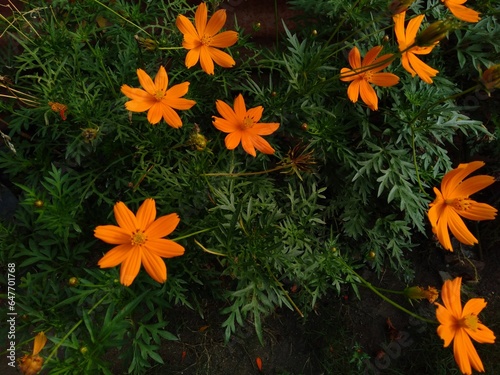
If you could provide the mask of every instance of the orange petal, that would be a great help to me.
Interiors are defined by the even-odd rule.
[[[494,343],[496,338],[494,334],[494,332],[484,325],[480,323],[479,323],[475,332],[467,328],[465,328],[466,332],[468,333],[470,337],[479,343],[490,343],[490,344]]]
[[[355,72],[352,70],[348,68],[343,68],[341,69],[340,80],[344,82],[349,82],[358,78],[360,74]]]
[[[129,232],[133,232],[137,229],[144,229],[139,227],[138,223],[135,216],[129,208],[122,202],[117,202],[114,206],[114,212],[115,218],[119,226]]]
[[[238,146],[241,141],[242,136],[242,132],[240,131],[234,131],[226,136],[225,139],[225,144],[227,149],[230,150],[234,149]]]
[[[448,215],[448,224],[451,231],[458,241],[467,245],[473,245],[479,242],[472,234],[468,229],[463,221],[458,214],[454,209],[450,208]]]
[[[425,15],[424,16],[423,14],[418,16],[411,19],[408,23],[406,30],[406,43],[409,44],[413,44],[414,42],[420,26]]]
[[[224,9],[220,9],[214,13],[208,22],[205,29],[204,33],[210,36],[214,36],[216,34],[221,30],[224,25],[226,21],[226,10]]]
[[[361,80],[357,79],[359,80],[356,80],[352,81],[348,87],[347,91],[348,97],[353,103],[356,103],[358,101],[360,90],[360,84]]]
[[[139,224],[140,228],[145,229],[155,220],[156,216],[156,208],[155,199],[149,198],[142,203],[137,212],[136,217]],[[129,240],[130,242],[130,237]]]
[[[165,92],[168,86],[168,76],[164,67],[160,66],[159,70],[155,77],[154,82],[156,90],[157,91],[161,91]]]
[[[369,81],[370,82],[378,86],[385,87],[387,87],[395,85],[399,83],[399,77],[391,73],[374,73]]]
[[[474,176],[467,179],[459,184],[450,192],[450,196],[459,197],[467,197],[489,186],[495,182],[495,180],[493,177],[485,175],[477,175],[479,176]]]
[[[188,110],[193,107],[196,103],[194,100],[192,100],[181,98],[173,98],[171,99],[167,98],[166,101],[168,104],[168,106],[174,109],[181,110]]]
[[[364,81],[360,81],[360,94],[361,98],[366,105],[371,109],[375,111],[378,110],[378,98],[376,93],[372,86],[367,82],[363,80]]]
[[[403,53],[401,57],[401,60],[403,68],[411,74],[413,78],[417,73],[416,72],[412,67],[409,60],[409,55],[412,53],[406,52],[408,53]]]
[[[269,142],[260,136],[259,135],[251,134],[251,142],[256,149],[265,154],[273,154],[275,151],[269,143]]]
[[[169,99],[182,97],[187,94],[189,87],[190,83],[188,82],[182,82],[184,83],[177,84],[173,86],[169,89],[166,92],[166,97]]]
[[[254,145],[252,139],[251,135],[247,132],[241,132],[241,143],[243,148],[246,152],[254,157],[256,157],[256,153]]]
[[[150,252],[160,257],[166,258],[170,258],[184,255],[185,250],[184,247],[177,243],[171,240],[159,238],[155,238],[147,241],[146,247]]]
[[[371,65],[373,66],[371,69],[372,72],[377,72],[382,70],[389,66],[393,61],[394,59],[394,55],[392,54],[386,54],[379,57],[373,61]]]
[[[406,40],[404,26],[406,12],[402,12],[393,16],[393,20],[395,24],[394,29],[399,47],[400,51],[406,49]]]
[[[154,99],[151,99],[151,95],[147,100],[132,100],[125,103],[125,107],[128,111],[135,112],[143,112],[147,111],[158,102]]]
[[[471,220],[479,221],[486,220],[491,220],[495,219],[497,213],[497,209],[489,205],[484,203],[480,203],[470,200],[470,207],[466,210],[460,211],[459,213],[461,216]]]
[[[382,46],[376,46],[372,48],[366,53],[366,54],[361,64],[363,68],[368,68],[374,61],[383,48]]]
[[[147,114],[147,118],[150,123],[154,125],[160,122],[163,115],[163,109],[164,105],[160,102],[156,102],[150,109]]]
[[[235,98],[234,103],[234,112],[237,118],[241,121],[247,116],[247,113],[244,99],[241,93]]]
[[[143,70],[141,69],[137,69],[137,73],[139,81],[144,90],[149,93],[149,94],[154,96],[156,93],[156,88],[154,83],[150,76]]]
[[[214,36],[213,37],[210,43],[211,48],[212,47],[219,48],[226,48],[231,46],[235,44],[238,40],[238,33],[235,31],[225,31],[223,32],[218,34]]]
[[[453,251],[453,250],[448,229],[448,225],[449,211],[452,209],[446,205],[443,205],[443,208],[436,224],[433,228],[438,239],[441,244],[446,250]]]
[[[480,18],[478,12],[464,6],[463,5],[455,4],[449,1],[445,1],[445,4],[449,9],[455,17],[463,21],[468,22],[475,23],[479,22]]]
[[[210,55],[208,47],[204,46],[203,46],[201,47],[200,48],[200,63],[202,70],[206,72],[207,74],[212,75],[214,74],[214,66],[213,61]]]
[[[358,51],[357,47],[353,47],[349,53],[348,58],[349,63],[352,69],[357,69],[361,68],[361,58],[359,50]]]
[[[33,355],[34,356],[36,356],[43,348],[46,344],[47,340],[47,338],[44,332],[39,332],[35,338],[34,340]]]
[[[213,125],[219,130],[226,133],[230,133],[240,129],[239,126],[235,126],[234,124],[230,122],[225,119],[214,116],[213,117]]]
[[[163,259],[156,255],[149,253],[146,249],[140,254],[142,255],[141,260],[144,267],[147,273],[156,281],[160,283],[164,283],[167,279],[167,271],[165,263]]]
[[[472,314],[476,315],[476,316],[485,308],[487,304],[483,298],[472,298],[464,305],[463,309],[462,316],[466,316]]]
[[[476,370],[480,372],[484,372],[484,367],[481,360],[468,335],[464,330],[458,330],[454,340],[454,356],[457,363],[459,367],[463,374],[471,374],[472,372],[471,366]]]
[[[234,59],[228,54],[227,53],[211,47],[207,47],[207,50],[211,59],[218,65],[225,68],[229,68],[234,66],[236,64]]]
[[[94,236],[99,239],[107,243],[112,244],[121,244],[130,243],[131,239],[132,232],[128,231],[125,229],[117,226],[111,225],[105,225],[103,226],[97,226],[94,231]]]
[[[197,47],[199,48],[192,49],[186,54],[185,63],[185,65],[188,69],[193,66],[196,65],[200,58],[200,54],[201,50],[202,47]]]
[[[238,118],[233,109],[226,103],[220,100],[216,100],[216,108],[219,113],[223,118],[229,122],[235,127],[239,127],[240,122],[244,119],[242,118],[244,117]]]
[[[142,251],[140,246],[133,246],[131,251],[129,251],[128,255],[123,261],[120,270],[120,282],[125,286],[130,286],[138,274],[141,266],[141,255]]]
[[[178,128],[182,127],[182,121],[180,117],[173,109],[168,106],[164,105],[163,104],[161,108],[162,110],[162,116],[166,123],[172,127],[174,128]]]
[[[474,161],[474,162],[459,164],[459,166],[445,174],[442,180],[441,186],[441,190],[444,197],[448,198],[459,183],[460,183],[469,175],[478,169],[484,166],[485,163],[481,161]]]
[[[194,39],[198,39],[199,41],[199,36],[195,28],[191,22],[188,18],[182,15],[179,15],[176,20],[176,25],[177,27],[184,36],[189,36]]]
[[[258,122],[261,118],[264,110],[262,106],[258,106],[250,109],[247,111],[246,116],[253,119],[254,123],[258,123]]]
[[[432,77],[436,76],[439,71],[433,68],[426,64],[418,58],[412,53],[408,53],[408,58],[411,66],[421,79],[425,82],[429,84],[433,83]]]
[[[254,126],[250,129],[249,129],[251,133],[259,135],[269,135],[273,133],[279,128],[280,124],[278,123],[257,123],[259,124],[254,124]]]
[[[456,320],[454,316],[443,306],[436,302],[437,307],[436,316],[441,325],[437,327],[437,332],[439,336],[444,342],[444,347],[448,347],[452,341],[455,335],[455,330]]]
[[[195,13],[195,25],[197,30],[200,37],[204,35],[205,34],[205,30],[207,23],[207,9],[206,4],[202,2],[198,7]]]
[[[133,88],[125,84],[121,86],[121,92],[126,96],[131,99],[140,101],[149,100],[152,98],[152,95],[146,92],[145,90],[137,88]]]
[[[166,236],[173,232],[178,225],[180,221],[179,216],[175,213],[171,213],[173,214],[166,215],[159,218],[155,221],[149,226],[147,227],[145,231],[149,239],[154,238],[161,238]]]
[[[202,44],[199,38],[198,37],[194,38],[189,35],[185,35],[183,40],[182,42],[182,46],[186,49],[190,50],[196,48],[198,48],[202,46]]]
[[[107,268],[114,267],[120,264],[129,256],[131,251],[133,250],[134,246],[129,243],[127,244],[123,244],[115,247],[109,251],[98,261],[98,265],[102,268]]]

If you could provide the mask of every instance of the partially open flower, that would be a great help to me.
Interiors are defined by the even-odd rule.
[[[494,90],[496,88],[500,88],[500,64],[497,64],[492,66],[482,73],[480,80],[480,83],[486,91],[490,92]]]
[[[448,34],[448,32],[454,29],[452,21],[448,20],[440,20],[433,23],[426,28],[420,33],[416,36],[415,41],[415,45],[419,47],[430,47],[434,46]]]
[[[23,375],[34,375],[38,373],[41,369],[45,360],[37,354],[43,349],[46,344],[47,338],[43,332],[39,332],[34,340],[34,345],[32,354],[24,355],[19,361],[19,369]]]
[[[423,299],[427,299],[430,303],[434,303],[437,299],[439,295],[439,294],[436,288],[428,286],[425,290],[424,288],[418,286],[414,286],[412,287],[407,287],[403,292],[406,297],[410,299],[414,299],[418,300]]]

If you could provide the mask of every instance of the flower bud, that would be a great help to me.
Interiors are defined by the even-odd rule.
[[[84,346],[79,349],[79,350],[82,355],[84,355],[88,352],[88,348],[85,346]]]
[[[407,287],[403,292],[406,297],[412,299],[426,299],[431,303],[432,303],[438,298],[439,294],[436,288],[430,286],[425,289],[418,286],[413,286],[415,287]]]
[[[68,281],[68,285],[72,287],[76,286],[78,283],[79,282],[77,278],[75,277],[71,277]]]
[[[389,9],[392,14],[395,15],[403,12],[407,10],[409,7],[415,0],[393,0],[389,5]]]
[[[41,200],[37,200],[34,202],[34,206],[37,208],[42,208],[44,206],[44,202]]]
[[[42,367],[44,362],[43,358],[38,355],[34,355],[30,354],[31,355],[24,355],[19,361],[19,369],[23,375],[34,375],[38,374]]]
[[[415,40],[415,44],[420,47],[427,47],[432,46],[436,44],[446,36],[453,28],[453,22],[448,20],[440,20],[435,22],[430,25],[416,36]]]
[[[137,35],[134,35],[134,37],[138,43],[140,47],[148,51],[154,51],[158,48],[158,44],[155,40],[148,38],[144,38]]]
[[[500,88],[500,64],[497,64],[492,66],[482,73],[481,77],[479,81],[480,83],[487,92],[491,92],[492,91],[496,88]]]

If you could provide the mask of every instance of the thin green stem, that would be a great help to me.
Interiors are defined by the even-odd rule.
[[[217,228],[218,227],[210,227],[212,228],[208,228],[191,233],[183,236],[178,237],[174,239],[170,239],[173,241],[178,241],[185,238],[188,238],[197,234],[198,234],[210,231]]]
[[[209,173],[201,174],[201,176],[208,177],[238,177],[245,176],[258,175],[265,174],[273,172],[280,170],[285,169],[290,166],[285,165],[281,165],[274,168],[262,171],[253,172],[229,173],[224,172],[216,173]]]

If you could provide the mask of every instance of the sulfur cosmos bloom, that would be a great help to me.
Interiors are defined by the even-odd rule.
[[[159,123],[162,118],[173,128],[178,128],[182,126],[182,120],[174,109],[179,110],[189,110],[196,102],[182,97],[188,92],[189,82],[185,82],[173,86],[167,90],[168,84],[168,76],[165,67],[161,66],[153,81],[145,71],[141,69],[137,69],[137,73],[140,84],[145,89],[133,88],[125,84],[121,88],[121,92],[131,100],[125,103],[126,109],[132,112],[143,112],[148,111],[147,118],[152,125]]]
[[[479,321],[478,316],[479,314],[487,304],[483,298],[471,298],[462,308],[460,292],[462,278],[458,277],[453,280],[449,280],[445,281],[441,292],[441,296],[444,306],[438,303],[434,303],[437,307],[436,316],[440,324],[437,329],[437,333],[444,341],[444,347],[448,347],[453,340],[453,344],[454,356],[461,372],[468,375],[472,374],[472,368],[480,372],[484,372],[483,364],[472,343],[471,338],[479,343],[494,343],[495,339],[494,333]]]
[[[189,50],[185,59],[185,64],[187,68],[194,66],[199,60],[203,70],[208,74],[214,74],[214,62],[220,66],[227,68],[233,67],[235,63],[234,59],[228,54],[218,49],[230,47],[236,43],[238,39],[238,33],[234,31],[226,31],[219,33],[226,21],[226,11],[222,9],[215,12],[207,23],[207,8],[205,3],[201,3],[198,7],[195,14],[195,26],[190,22],[188,18],[182,15],[177,16],[176,25],[184,37],[183,42],[183,47]]]
[[[34,341],[33,351],[32,354],[26,355],[19,359],[19,369],[23,375],[33,375],[38,374],[42,367],[44,362],[43,358],[39,356],[40,351],[43,349],[47,342],[47,338],[44,332],[39,332],[35,338]]]
[[[468,0],[441,0],[454,16],[459,19],[466,22],[477,23],[480,19],[478,12],[466,7],[463,4]]]
[[[249,154],[256,157],[256,149],[265,154],[273,154],[275,151],[267,141],[261,135],[269,135],[276,131],[279,127],[280,123],[259,123],[263,113],[263,107],[260,106],[247,110],[245,104],[243,96],[239,94],[234,101],[234,110],[227,104],[220,100],[216,100],[216,107],[222,118],[213,116],[213,125],[219,130],[228,134],[225,139],[225,144],[228,150],[234,149],[241,143],[244,150]]]
[[[441,185],[441,191],[434,187],[436,198],[430,205],[428,216],[433,230],[442,246],[449,251],[453,251],[449,234],[448,227],[459,242],[469,245],[473,245],[479,242],[467,228],[461,217],[476,221],[487,220],[491,220],[495,218],[497,211],[494,207],[484,203],[478,203],[468,197],[490,185],[495,181],[493,177],[485,175],[480,175],[469,178],[464,181],[464,178],[484,165],[482,161],[475,161],[470,163],[460,164],[457,168],[450,171],[443,177]]]
[[[393,60],[393,54],[387,54],[376,58],[383,48],[382,46],[376,46],[369,50],[362,61],[359,50],[355,47],[349,52],[349,63],[352,69],[342,67],[340,79],[345,82],[350,82],[347,93],[349,98],[353,103],[357,102],[359,96],[368,107],[374,111],[378,109],[378,98],[376,93],[371,84],[384,87],[396,85],[399,81],[399,77],[391,73],[380,73],[380,71],[386,68]]]
[[[425,82],[430,84],[433,82],[432,77],[436,76],[439,71],[429,66],[419,59],[416,55],[422,55],[429,54],[435,46],[436,44],[429,46],[418,46],[415,44],[416,40],[416,36],[423,19],[425,15],[420,15],[411,19],[408,23],[406,30],[404,25],[405,21],[406,11],[393,16],[395,32],[401,54],[401,59],[403,67],[413,76],[417,75]]]
[[[110,244],[118,245],[108,252],[99,260],[98,265],[102,268],[110,268],[121,264],[120,275],[120,282],[126,286],[130,286],[138,274],[142,264],[150,276],[159,283],[164,283],[167,279],[167,271],[165,263],[162,258],[169,258],[184,255],[184,247],[170,240],[163,238],[175,230],[180,220],[177,214],[173,213],[156,219],[156,208],[155,201],[150,198],[144,201],[135,216],[122,201],[114,205],[114,213],[118,226],[108,225],[96,227],[94,236]]]

